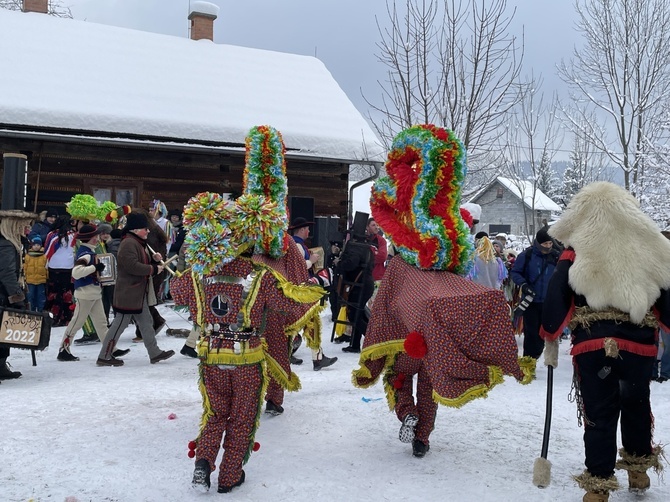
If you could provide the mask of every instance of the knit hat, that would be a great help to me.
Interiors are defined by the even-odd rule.
[[[483,231],[479,231],[481,232],[477,232],[474,237],[476,241],[477,240],[480,239],[484,237],[488,237],[489,236],[488,233],[487,233]]]
[[[31,244],[37,244],[41,245],[42,244],[42,240],[40,236],[35,236],[31,238]]]
[[[100,223],[98,227],[100,233],[103,234],[109,234],[112,232],[113,228],[112,226],[106,223]]]
[[[168,218],[170,218],[172,216],[177,216],[181,219],[182,218],[182,214],[181,210],[177,209],[171,209],[168,214]]]
[[[537,243],[541,244],[552,240],[551,236],[549,236],[548,232],[544,227],[537,232],[535,239],[536,238]]]
[[[121,229],[113,229],[110,233],[110,237],[113,239],[119,239],[122,237],[123,233]]]
[[[144,214],[133,212],[126,215],[126,224],[124,228],[125,233],[132,230],[147,228],[149,227],[149,223],[147,218]]]
[[[79,230],[76,235],[76,239],[86,242],[95,236],[100,234],[101,232],[99,228],[92,224],[84,224]]]
[[[46,211],[46,216],[44,217],[58,217],[58,212],[53,208],[48,208]]]

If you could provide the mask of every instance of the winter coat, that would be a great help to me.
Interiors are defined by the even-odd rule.
[[[19,279],[21,268],[21,256],[12,243],[0,235],[0,305],[5,306],[9,306],[13,304],[25,302],[25,295],[23,289],[20,284]]]
[[[496,258],[491,261],[487,262],[478,256],[476,256],[472,273],[469,278],[474,282],[493,289],[500,289],[502,282],[507,276],[506,270],[500,258]]]
[[[49,232],[53,229],[53,225],[49,224],[49,222],[45,221],[38,221],[33,225],[27,239],[31,242],[33,237],[38,236],[41,238],[43,244],[46,242],[46,238]]]
[[[119,247],[121,243],[121,239],[119,238],[115,238],[117,239],[110,239],[105,245],[108,253],[110,253],[116,257],[117,256]]]
[[[361,288],[353,287],[349,300],[354,301],[351,295],[356,299],[360,299],[365,303],[371,296],[374,290],[374,283],[372,273],[375,265],[374,254],[369,243],[359,242],[352,240],[345,245],[336,268],[336,273],[343,276],[344,280],[348,282],[355,282],[361,285]]]
[[[27,284],[35,285],[46,284],[48,278],[47,261],[43,248],[38,251],[29,251],[24,258],[24,271]]]
[[[367,240],[375,249],[373,251],[375,255],[374,258],[374,267],[372,273],[373,280],[377,281],[381,280],[386,269],[385,263],[388,257],[387,244],[385,239],[380,235],[369,236]]]
[[[181,223],[172,227],[170,242],[171,241],[170,247],[168,251],[171,256],[179,253],[184,241],[186,234],[186,230]]]
[[[533,246],[520,253],[515,261],[510,274],[514,283],[521,287],[524,283],[529,285],[535,293],[533,303],[544,303],[550,279],[555,269],[559,253],[554,248],[549,254],[543,254],[541,250],[542,248],[538,242],[534,241]]]
[[[122,239],[117,256],[117,278],[114,291],[113,306],[116,312],[124,314],[139,314],[142,310],[145,299],[148,295],[149,305],[155,305],[155,297],[151,277],[157,273],[157,264],[152,262],[151,257],[147,254],[146,241],[129,232]]]

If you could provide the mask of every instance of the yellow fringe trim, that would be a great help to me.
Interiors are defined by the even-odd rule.
[[[265,358],[268,374],[273,378],[285,389],[290,392],[300,391],[301,387],[301,383],[299,377],[294,373],[292,371],[290,376],[286,373],[280,364],[272,357],[266,353]]]
[[[265,273],[265,269],[259,273],[255,274],[249,291],[246,297],[240,310],[243,314],[244,326],[247,327],[251,326],[251,319],[250,317],[252,308],[257,298],[260,289],[261,281]]]
[[[518,357],[518,363],[523,373],[524,377],[520,383],[523,385],[529,384],[533,380],[535,379],[536,373],[536,366],[537,360],[529,356]]]
[[[460,408],[466,404],[478,398],[486,398],[491,389],[504,381],[502,370],[496,366],[489,366],[489,385],[483,384],[475,385],[456,398],[446,398],[440,395],[433,389],[433,400],[438,403],[449,407]]]
[[[291,282],[278,272],[265,264],[256,264],[260,267],[272,273],[278,282],[279,287],[287,298],[290,298],[299,303],[311,303],[316,302],[328,294],[322,287],[317,285],[295,284]]]
[[[304,333],[306,344],[309,348],[317,350],[320,348],[322,340],[321,334],[322,332],[321,327],[320,313],[325,309],[325,305],[322,305],[316,302],[302,317],[292,324],[285,327],[284,332],[289,336],[295,335],[304,329]]]
[[[210,351],[205,339],[198,345],[198,355],[203,363],[209,365],[235,365],[233,366],[256,364],[262,362],[265,356],[262,346],[260,345],[254,348],[248,348],[248,342],[241,342],[241,353],[237,354],[231,349],[225,349],[223,348]]]
[[[370,371],[365,364],[366,361],[379,359],[380,358],[385,358],[383,373],[394,364],[396,355],[401,352],[404,352],[404,340],[395,340],[377,344],[364,348],[361,353],[359,361],[360,367],[352,372],[353,377],[352,380],[355,386],[361,388],[367,388],[375,384],[378,378],[376,378],[368,384],[361,385],[357,383],[357,378],[372,379]]]
[[[201,281],[197,277],[193,272],[191,278],[193,283],[194,291],[195,298],[197,306],[197,324],[202,327],[203,334],[205,327],[205,308],[204,297],[205,299],[204,287]]]
[[[269,378],[268,376],[265,362],[261,362],[262,377],[261,386],[258,396],[258,405],[256,417],[254,423],[254,425],[248,438],[248,448],[243,459],[243,465],[247,463],[252,453],[255,442],[255,435],[260,425],[260,418],[263,412],[264,397],[266,393],[269,382]]]
[[[208,421],[214,414],[211,407],[211,404],[208,397],[204,382],[204,368],[202,364],[199,364],[199,374],[198,387],[200,391],[202,397],[203,405],[203,411],[200,423],[198,436],[196,440],[196,446],[200,438]]]
[[[394,410],[397,403],[397,389],[393,386],[393,382],[398,374],[390,367],[385,373],[383,379],[383,384],[386,396],[388,406],[390,411]]]

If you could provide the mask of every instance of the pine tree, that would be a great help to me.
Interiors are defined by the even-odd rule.
[[[540,160],[536,175],[537,184],[537,188],[550,198],[555,199],[553,198],[560,193],[558,176],[551,163],[551,158],[548,152],[544,151]]]

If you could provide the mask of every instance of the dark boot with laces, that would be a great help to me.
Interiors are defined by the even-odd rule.
[[[192,487],[198,491],[205,492],[209,490],[211,485],[210,480],[211,469],[208,460],[204,459],[200,459],[196,461],[195,468],[192,481]]]
[[[413,455],[416,457],[420,458],[425,456],[425,455],[429,450],[429,445],[427,445],[418,439],[414,439],[412,446],[413,446]]]

